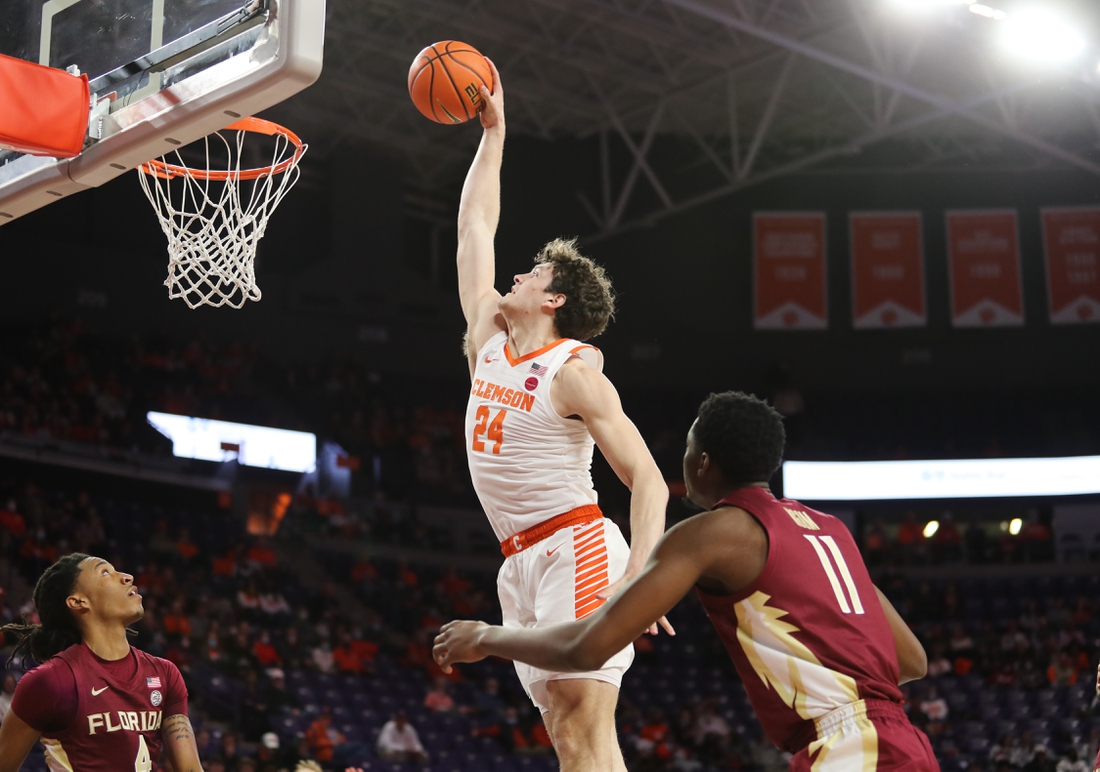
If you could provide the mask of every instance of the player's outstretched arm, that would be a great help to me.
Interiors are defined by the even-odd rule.
[[[630,525],[631,529],[631,551],[624,577],[601,593],[601,597],[608,597],[641,572],[665,529],[665,513],[668,501],[668,488],[640,433],[624,412],[616,389],[603,374],[575,359],[564,365],[554,380],[552,396],[555,409],[563,416],[576,415],[581,417],[600,450],[620,479],[631,491]]]
[[[886,597],[876,586],[875,590],[888,621],[895,640],[895,646],[899,663],[899,685],[923,678],[927,672],[927,656],[923,646]]]
[[[495,273],[494,239],[500,212],[500,179],[505,133],[503,90],[499,73],[490,61],[494,79],[493,93],[483,86],[480,90],[485,105],[480,116],[484,131],[479,148],[468,172],[461,195],[458,218],[458,239],[457,262],[460,302],[469,327],[468,347],[475,354],[489,337],[504,326],[497,318],[496,304],[500,297],[494,287]]]
[[[583,620],[544,628],[506,628],[468,621],[456,621],[445,625],[435,640],[433,655],[447,673],[454,663],[478,661],[488,656],[497,656],[520,661],[539,668],[563,672],[582,672],[598,669],[612,656],[632,642],[668,612],[716,562],[732,559],[723,541],[708,534],[709,525],[701,516],[679,524],[665,534],[642,573],[601,608]]]
[[[16,715],[14,711],[9,710],[0,726],[0,772],[18,772],[28,754],[42,733],[31,727]]]
[[[186,714],[175,714],[166,718],[162,725],[161,734],[165,751],[168,755],[174,772],[203,772],[198,752],[192,724]]]

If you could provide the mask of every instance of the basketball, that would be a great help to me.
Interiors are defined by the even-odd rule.
[[[493,90],[493,76],[489,65],[482,54],[470,45],[449,39],[430,45],[420,52],[412,63],[408,78],[408,89],[413,102],[421,113],[433,121],[443,124],[457,124],[467,122],[483,108],[483,101],[478,89],[482,84]]]

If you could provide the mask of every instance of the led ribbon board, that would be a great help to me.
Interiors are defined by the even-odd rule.
[[[783,464],[783,490],[786,497],[799,500],[844,501],[1067,496],[1100,493],[1100,456],[997,459],[880,461],[874,462],[820,462],[788,461]]]
[[[173,455],[178,457],[220,462],[235,459],[243,465],[308,474],[316,469],[317,452],[316,435],[309,433],[169,414],[151,411],[147,415],[148,422],[173,442]]]

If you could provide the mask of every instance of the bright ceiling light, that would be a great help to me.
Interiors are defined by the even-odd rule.
[[[925,526],[923,530],[923,536],[926,538],[930,538],[938,531],[940,523],[936,520],[930,520]]]
[[[892,0],[893,5],[898,6],[913,11],[927,11],[939,7],[948,6],[969,5],[976,0]]]
[[[973,13],[997,21],[1002,21],[1008,18],[1008,14],[1004,11],[987,5],[975,2],[969,4],[969,10]]]
[[[1041,8],[1029,8],[1013,14],[1008,20],[1004,28],[1003,42],[1011,51],[1028,58],[1046,61],[1064,61],[1077,55],[1085,48],[1086,42],[1083,36],[1069,23],[1046,10]]]
[[[1022,518],[1013,518],[1009,524],[1009,533],[1014,536],[1019,534],[1022,529]]]

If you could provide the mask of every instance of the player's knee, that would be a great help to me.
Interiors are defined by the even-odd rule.
[[[568,759],[580,756],[590,756],[600,748],[603,738],[590,718],[579,713],[566,716],[558,716],[554,722],[554,728],[551,737],[556,751],[562,759]]]
[[[608,715],[599,706],[589,701],[581,701],[571,706],[572,710],[563,710],[555,711],[550,735],[556,749],[572,750],[595,749],[607,745],[607,738],[615,735],[613,712]]]

